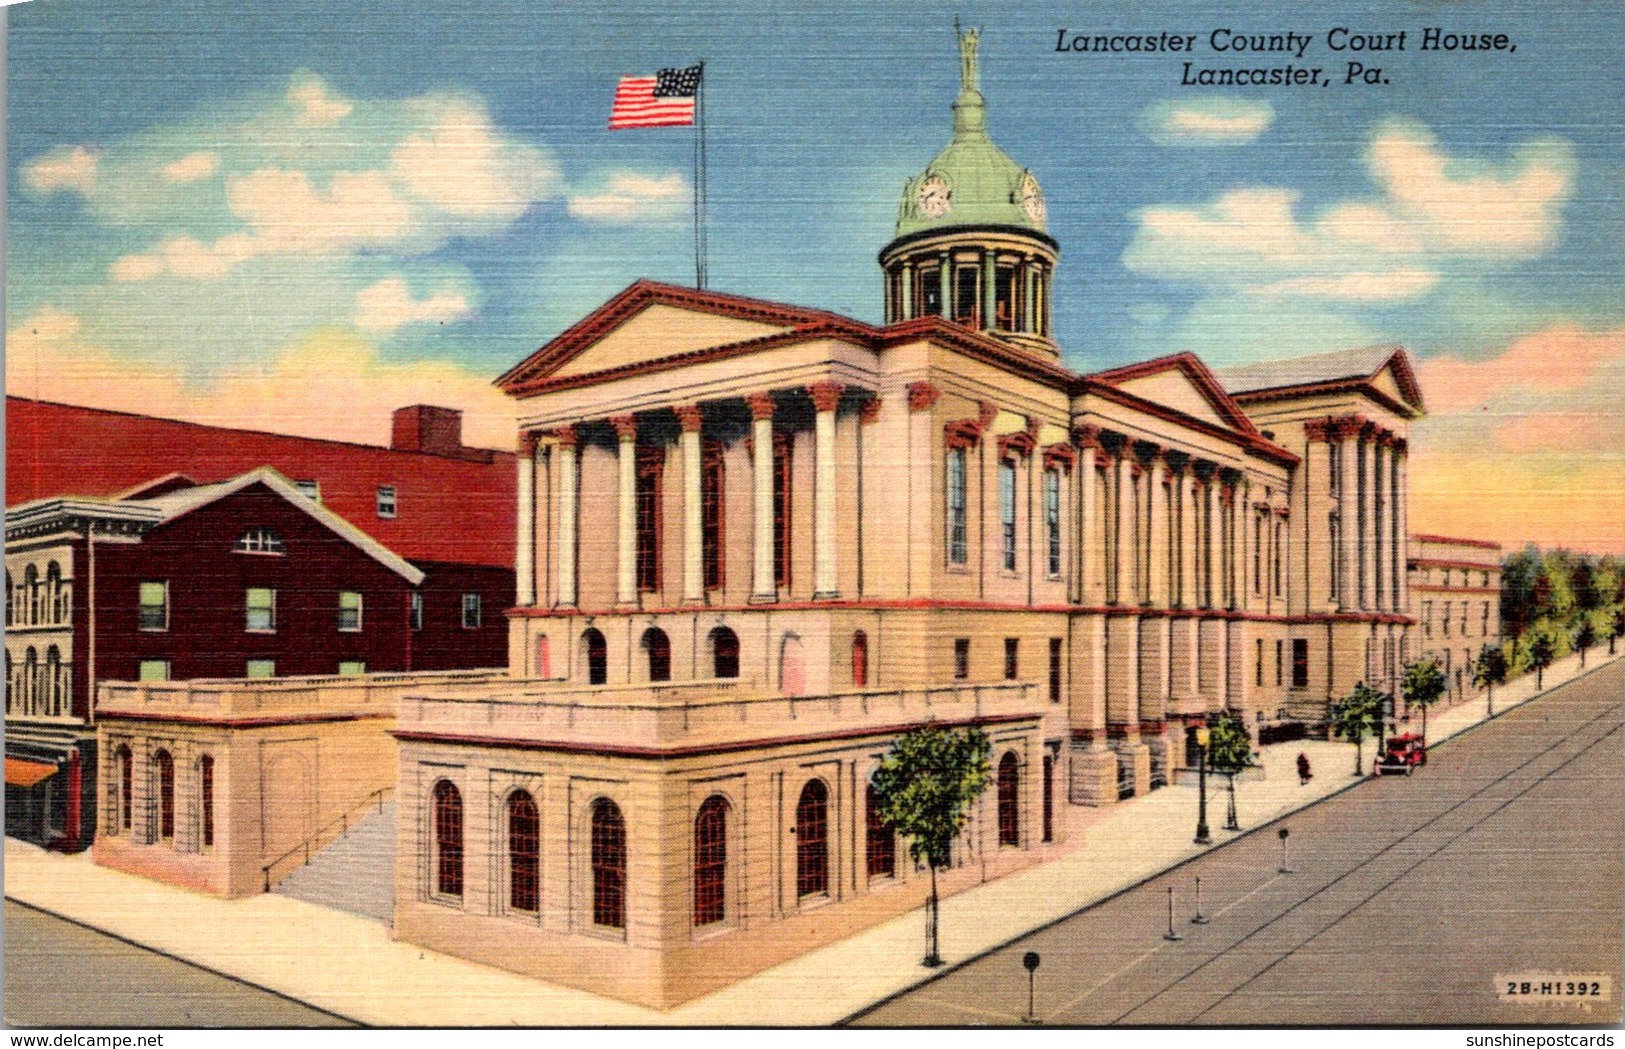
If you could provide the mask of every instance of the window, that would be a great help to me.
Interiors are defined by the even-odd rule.
[[[8,569],[5,575],[6,599],[5,626],[14,626],[16,622],[15,613],[15,589],[12,577]]]
[[[297,480],[294,483],[298,491],[305,496],[313,501],[320,502],[321,499],[319,483],[314,480]]]
[[[143,581],[139,585],[138,629],[144,631],[164,631],[168,629],[168,590],[166,581]]]
[[[635,556],[636,584],[640,592],[653,592],[660,589],[661,562],[661,547],[663,450],[656,448],[639,448],[636,453],[635,506]]]
[[[1283,596],[1284,575],[1283,568],[1283,559],[1286,539],[1284,525],[1277,522],[1274,529],[1274,543],[1272,549],[1272,588],[1274,595],[1278,597]]]
[[[256,527],[246,532],[238,541],[235,548],[236,552],[262,554],[281,554],[285,551],[281,540],[270,528]]]
[[[1019,675],[1019,639],[1013,638],[1004,638],[1004,680],[1016,680]]]
[[[587,669],[588,685],[601,685],[607,683],[607,644],[603,634],[595,628],[589,628],[581,634],[583,654]]]
[[[808,780],[801,793],[797,804],[795,829],[796,843],[797,896],[803,899],[828,893],[827,789],[820,779]]]
[[[791,539],[790,518],[792,507],[792,477],[791,445],[787,435],[775,434],[773,453],[775,584],[786,589],[791,585]]]
[[[70,610],[69,588],[64,585],[60,567],[57,562],[53,561],[48,564],[47,575],[48,599],[50,603],[50,622],[59,624],[68,623]]]
[[[1443,636],[1449,637],[1451,634],[1451,603],[1448,601],[1443,601],[1441,609],[1442,614],[1441,619]]]
[[[170,677],[170,660],[143,660],[139,662],[138,673],[138,681],[167,681]]]
[[[705,588],[718,590],[724,586],[725,509],[724,466],[722,446],[715,442],[707,442],[702,457],[701,492],[702,561]]]
[[[1253,533],[1253,593],[1258,594],[1263,594],[1263,547],[1266,519],[1261,515],[1256,515]]]
[[[739,674],[739,657],[740,649],[738,637],[734,631],[726,627],[718,627],[711,632],[710,637],[713,661],[713,677],[718,678],[737,678]]]
[[[252,659],[247,661],[245,671],[245,678],[270,678],[275,676],[275,661],[270,659]]]
[[[482,601],[480,593],[464,593],[462,599],[462,612],[461,623],[463,629],[480,629],[482,621]]]
[[[725,919],[726,911],[727,816],[729,803],[719,795],[713,795],[700,806],[694,827],[693,891],[693,924],[698,927],[719,923]]]
[[[30,625],[37,625],[41,623],[43,618],[42,609],[43,596],[39,584],[39,576],[37,566],[30,565],[26,568],[24,576],[26,623]]]
[[[412,591],[409,600],[409,628],[413,630],[421,630],[423,625],[423,594],[419,591]]]
[[[345,632],[359,632],[362,628],[363,596],[360,592],[350,591],[341,591],[339,595],[338,622],[338,630]]]
[[[255,632],[274,632],[276,628],[276,591],[271,588],[248,588],[245,595],[246,617],[245,630]]]
[[[652,682],[665,682],[671,679],[671,648],[668,636],[660,629],[651,627],[642,636],[642,646],[647,654],[648,680]]]
[[[461,898],[463,890],[463,811],[460,793],[455,785],[447,780],[440,780],[434,786],[432,792],[432,816],[435,851],[435,869],[434,882],[435,892],[443,896]]]
[[[397,513],[396,496],[396,489],[392,486],[386,486],[377,487],[376,498],[376,513],[379,518],[395,518]]]
[[[1062,662],[1063,638],[1050,638],[1049,643],[1049,696],[1051,704],[1060,704],[1062,697],[1063,673]]]
[[[868,686],[868,645],[867,636],[864,631],[858,631],[853,634],[851,660],[852,682],[855,687],[862,688]]]
[[[1431,637],[1433,633],[1432,608],[1432,601],[1424,601],[1422,604],[1422,615],[1424,634],[1425,637]]]
[[[592,804],[590,826],[590,853],[593,923],[603,928],[625,929],[626,849],[625,824],[619,807],[608,799],[600,798]]]
[[[871,879],[895,877],[896,870],[896,846],[895,833],[880,817],[878,793],[870,783],[866,788],[865,809],[865,844],[867,877]]]
[[[967,637],[954,640],[954,679],[963,680],[969,678],[969,665],[970,641]]]
[[[532,796],[524,790],[515,790],[507,801],[507,820],[509,867],[508,904],[510,911],[536,914],[539,909],[539,815],[537,806]]]
[[[1059,578],[1062,572],[1062,551],[1060,502],[1061,476],[1059,470],[1051,470],[1045,471],[1044,484],[1044,502],[1047,540],[1047,570],[1050,577]]]
[[[1053,781],[1054,763],[1053,757],[1045,755],[1042,762],[1042,841],[1048,843],[1053,841],[1053,811],[1054,785]]]
[[[214,817],[213,808],[214,786],[214,760],[212,756],[204,755],[198,760],[200,831],[202,847],[207,848],[214,846]]]
[[[955,267],[954,277],[956,282],[955,293],[955,308],[953,319],[966,323],[973,327],[980,326],[981,318],[979,283],[980,269],[978,265],[972,264]]]
[[[947,460],[947,543],[949,564],[962,566],[968,563],[966,450],[962,448],[949,449]]]
[[[1469,601],[1462,600],[1461,607],[1460,632],[1462,636],[1466,636],[1468,629]]]
[[[47,649],[44,670],[45,712],[52,716],[59,716],[63,714],[62,706],[67,690],[62,679],[62,663],[59,646],[52,644]]]
[[[366,664],[362,661],[340,661],[338,664],[337,673],[341,676],[357,676],[366,674]]]
[[[1283,685],[1284,664],[1284,642],[1278,638],[1275,643],[1275,684],[1278,688]]]
[[[119,826],[126,831],[130,830],[132,825],[133,793],[133,760],[130,748],[126,745],[121,745],[116,752],[116,763],[118,768],[119,784],[118,810],[119,816]]]
[[[166,750],[160,749],[154,753],[154,764],[157,769],[159,793],[158,827],[159,839],[168,841],[174,839],[175,813],[175,782],[173,757]]]
[[[1003,846],[1019,846],[1019,774],[1018,761],[1014,752],[1006,752],[1000,760],[997,775],[997,809],[999,844]]]
[[[1490,607],[1488,601],[1482,605],[1481,612],[1481,621],[1480,634],[1484,636],[1489,636],[1489,621]]]
[[[1309,683],[1309,643],[1307,639],[1292,639],[1292,688],[1307,688]]]
[[[1255,686],[1263,686],[1264,682],[1264,640],[1260,638],[1255,640]]]
[[[1014,572],[1017,567],[1016,528],[1016,468],[1013,461],[1006,459],[999,464],[999,501],[1002,551],[1001,567],[1005,572]]]

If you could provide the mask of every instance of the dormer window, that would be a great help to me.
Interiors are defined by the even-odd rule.
[[[319,482],[312,480],[298,480],[294,482],[296,488],[305,496],[315,502],[321,502]]]
[[[394,486],[378,486],[376,494],[376,513],[379,518],[390,519],[396,517],[396,490]]]
[[[284,553],[282,541],[271,529],[263,527],[249,529],[238,541],[234,550],[243,553],[280,555]]]

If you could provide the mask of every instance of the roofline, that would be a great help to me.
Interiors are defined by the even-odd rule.
[[[1500,550],[1504,548],[1500,544],[1485,540],[1444,536],[1428,534],[1412,534],[1409,538],[1414,541],[1428,543],[1443,543],[1469,546],[1478,548]]]
[[[1357,373],[1304,383],[1294,383],[1258,387],[1230,394],[1239,403],[1257,400],[1275,400],[1318,392],[1335,392],[1347,389],[1362,389],[1391,409],[1412,419],[1426,414],[1425,403],[1421,389],[1409,360],[1409,353],[1402,344],[1378,344],[1357,349],[1387,349],[1389,353],[1376,368],[1368,373]],[[1409,403],[1401,404],[1373,386],[1377,376],[1390,365],[1394,366],[1401,393]],[[1284,359],[1278,363],[1287,363],[1300,357]],[[1313,354],[1310,358],[1330,354]]]
[[[1189,350],[1092,374],[1085,378],[1116,384],[1174,368],[1191,378],[1211,400],[1222,407],[1232,426],[1246,434],[1257,437],[1262,436],[1253,422],[1239,406],[1210,368]]]
[[[1005,224],[960,224],[927,228],[896,236],[877,253],[877,260],[883,263],[886,258],[902,247],[933,237],[966,233],[991,233],[1026,237],[1039,241],[1059,255],[1060,247],[1058,241],[1046,232],[1019,225]]]
[[[1098,382],[1092,377],[1083,377],[1075,396],[1095,395],[1107,400],[1169,420],[1238,446],[1259,456],[1287,466],[1297,466],[1302,460],[1298,455],[1258,435],[1225,429],[1176,409],[1129,392],[1111,384]]]
[[[1370,378],[1355,378],[1331,380],[1271,388],[1232,394],[1233,399],[1240,404],[1285,400],[1316,394],[1354,391],[1362,393],[1394,413],[1408,419],[1415,419],[1427,414],[1423,408],[1396,400],[1373,385]]]
[[[156,524],[162,521],[162,514],[156,507],[95,497],[55,496],[31,501],[6,508],[5,521],[7,529],[47,521],[55,517],[80,516],[94,517],[106,520]]]

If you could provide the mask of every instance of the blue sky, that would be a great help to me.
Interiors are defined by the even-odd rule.
[[[1588,444],[1540,454],[1602,452],[1599,468],[1625,464],[1625,424],[1606,416],[1625,372],[1625,140],[1617,63],[1625,16],[1615,4],[1536,13],[1523,4],[987,4],[615,5],[527,3],[123,3],[35,0],[9,9],[8,389],[46,393],[63,360],[91,360],[157,405],[227,415],[254,389],[299,385],[328,397],[310,376],[348,370],[394,392],[433,380],[446,398],[491,404],[477,388],[636,277],[691,281],[689,131],[607,132],[608,103],[618,76],[707,61],[712,287],[880,319],[876,253],[889,237],[900,186],[945,144],[958,72],[951,20],[982,26],[982,71],[993,139],[1039,177],[1062,258],[1055,289],[1056,329],[1070,366],[1086,371],[1189,348],[1218,365],[1378,341],[1399,342],[1485,389],[1444,397],[1440,442],[1468,447],[1519,415],[1580,412],[1590,423]],[[1056,30],[1196,34],[1199,67],[1318,65],[1339,82],[1325,88],[1181,88],[1182,56],[1055,53]],[[1408,51],[1369,57],[1390,83],[1347,87],[1325,34],[1334,27],[1408,34]],[[1561,389],[1502,382],[1507,367],[1556,338],[1575,338],[1590,369]],[[1315,34],[1306,57],[1214,54],[1209,32]],[[1439,54],[1418,50],[1422,27],[1509,34],[1516,52]],[[283,399],[279,417],[290,430],[332,425],[321,406]],[[1521,452],[1546,439],[1501,435]]]

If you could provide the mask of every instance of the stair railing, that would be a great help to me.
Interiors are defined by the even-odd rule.
[[[337,819],[329,821],[311,835],[262,866],[263,892],[269,893],[272,888],[272,871],[284,861],[298,854],[302,854],[302,866],[309,866],[313,844],[317,853],[325,845],[346,836],[349,828],[349,817],[365,809],[376,807],[377,811],[382,812],[385,798],[395,789],[393,784],[372,792],[362,801],[341,813]],[[316,844],[330,831],[337,827],[340,833],[320,844]]]

